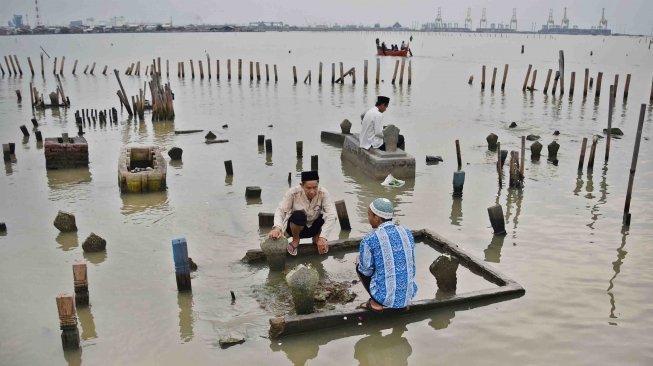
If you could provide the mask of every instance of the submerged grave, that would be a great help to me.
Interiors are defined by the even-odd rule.
[[[87,167],[89,163],[88,144],[85,138],[81,136],[68,137],[68,133],[64,133],[61,137],[45,138],[44,147],[44,151],[46,162],[46,169],[63,169],[81,167]]]
[[[381,180],[390,174],[397,178],[415,178],[415,158],[404,151],[400,149],[396,148],[396,136],[392,147],[386,135],[385,142],[387,147],[387,151],[372,148],[368,150],[360,148],[359,139],[359,134],[352,134],[345,137],[342,148],[341,159],[346,160],[358,165],[360,169],[368,175]],[[395,126],[391,125],[385,128],[393,127]]]
[[[124,147],[119,159],[118,172],[118,181],[121,193],[134,193],[164,191],[166,188],[166,162],[159,148],[154,146],[146,146],[142,147]]]
[[[522,296],[525,292],[524,288],[516,282],[492,268],[483,261],[468,254],[457,245],[429,230],[414,230],[413,234],[416,242],[415,254],[417,270],[416,277],[419,292],[407,311],[379,313],[354,308],[358,301],[351,304],[351,300],[338,302],[333,306],[318,308],[316,313],[297,315],[288,305],[288,289],[282,289],[279,300],[271,299],[285,304],[286,306],[271,304],[265,306],[270,310],[284,314],[270,319],[269,336],[273,338],[345,325],[361,325],[368,321],[377,321],[382,318],[394,317],[447,307],[485,305]],[[353,259],[358,249],[360,238],[354,238],[329,242],[329,253],[325,256],[318,256],[315,244],[300,244],[297,257],[288,257],[287,269],[307,259],[302,257],[311,256],[323,268],[321,277],[330,278],[335,281],[342,280],[352,280],[356,278],[353,264]],[[440,254],[447,254],[459,261],[460,266],[458,270],[459,286],[456,292],[445,292],[438,289],[435,281],[429,272],[429,266]],[[242,261],[250,264],[265,263],[265,254],[259,249],[248,251]],[[344,260],[345,256],[350,256],[352,260]],[[363,289],[362,296],[368,296]],[[367,298],[360,298],[361,302]]]

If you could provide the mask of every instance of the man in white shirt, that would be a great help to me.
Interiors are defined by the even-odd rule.
[[[367,150],[371,148],[376,148],[385,151],[385,145],[383,139],[383,113],[387,110],[390,99],[384,96],[378,96],[374,107],[373,107],[363,115],[361,132],[359,136],[359,144],[360,148]],[[404,137],[400,134],[399,137],[397,147],[403,150],[404,148]]]

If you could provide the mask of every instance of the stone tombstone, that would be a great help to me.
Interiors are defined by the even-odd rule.
[[[59,211],[54,221],[54,226],[62,232],[70,232],[77,231],[76,221],[75,216],[71,213],[66,212],[59,210]]]
[[[349,131],[351,130],[352,124],[348,119],[344,119],[341,123],[340,126],[342,135],[343,134],[348,134],[352,133]]]
[[[106,240],[95,234],[91,233],[85,240],[82,245],[84,252],[100,252],[106,250]]]
[[[488,141],[488,149],[491,150],[495,150],[497,147],[498,137],[496,134],[492,133],[490,133],[486,138],[487,143]]]
[[[441,255],[430,265],[429,270],[436,279],[438,287],[441,291],[451,292],[456,290],[457,280],[456,272],[459,265],[459,259],[447,255]]]
[[[553,159],[557,159],[557,153],[559,149],[560,146],[555,140],[548,145],[548,154],[549,158]]]
[[[296,313],[300,315],[303,314],[309,314],[314,312],[315,292],[319,279],[318,272],[314,269],[301,264],[286,275],[286,280],[290,288]]]
[[[210,131],[205,135],[205,139],[208,140],[214,140],[218,137],[211,131]]]
[[[275,240],[268,238],[260,244],[261,248],[265,255],[269,266],[271,271],[283,271],[285,268],[285,264],[287,251],[288,241],[283,237]]]
[[[536,141],[530,146],[531,154],[531,159],[539,159],[541,152],[542,148],[543,148],[542,144]]]
[[[397,150],[397,144],[398,142],[400,129],[395,126],[395,125],[391,124],[383,129],[385,148],[387,152],[393,152]]]
[[[183,149],[182,149],[178,147],[172,147],[168,152],[168,154],[172,161],[173,160],[180,160],[182,159]]]

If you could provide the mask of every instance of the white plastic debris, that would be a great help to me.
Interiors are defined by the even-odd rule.
[[[402,187],[405,183],[405,181],[397,179],[391,174],[389,174],[381,184],[382,185],[388,187]]]

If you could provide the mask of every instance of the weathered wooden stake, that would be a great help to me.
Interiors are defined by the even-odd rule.
[[[376,85],[379,85],[380,79],[380,59],[377,58],[376,67]],[[652,90],[652,97],[653,95],[653,88]]]
[[[529,64],[526,75],[524,81],[522,91],[525,91],[526,89],[527,84],[529,79],[532,67],[532,64]]]
[[[274,66],[274,70],[275,82],[276,83],[278,82],[277,71],[277,66],[276,64],[272,65]]]
[[[59,74],[62,75],[63,75],[64,69],[65,60],[65,56],[62,56],[61,64],[60,66],[60,70]]]
[[[41,72],[43,78],[45,74],[44,67],[44,57],[43,53],[40,54],[41,62]]]
[[[613,95],[615,96],[617,95],[618,85],[619,78],[619,74],[615,74],[614,80],[614,84]]]
[[[494,91],[495,85],[495,81],[497,73],[497,67],[494,67],[493,70],[491,85],[491,91]]]
[[[624,89],[623,96],[623,100],[625,103],[628,97],[630,82],[631,78],[631,74],[627,74]]]
[[[651,91],[650,93],[649,104],[653,104],[653,81],[652,79],[651,86]]]
[[[502,182],[503,164],[501,156],[502,155],[500,146],[500,142],[497,142],[497,161],[496,165],[498,176],[499,186],[502,187]]]
[[[453,186],[453,196],[456,197],[461,197],[463,194],[463,190],[465,179],[465,172],[460,170],[453,172],[453,178],[452,182]]]
[[[502,92],[505,88],[505,85],[508,72],[509,65],[505,63],[504,68],[503,76],[502,81],[501,88]]]
[[[28,63],[31,73],[31,74],[33,77],[35,73],[34,72],[33,65],[30,57],[27,57]],[[3,70],[3,74],[4,76],[4,72]]]
[[[272,143],[271,139],[265,139],[265,151],[267,154],[271,154],[272,152]]]
[[[460,149],[459,140],[455,140],[456,152],[458,165],[458,169],[460,169],[462,165],[461,154]]]
[[[367,85],[368,83],[368,60],[364,60],[364,85]],[[320,64],[320,81],[321,79],[321,62]]]
[[[624,209],[623,221],[623,225],[628,226],[630,225],[631,215],[629,211],[632,195],[632,191],[634,180],[637,164],[639,149],[641,138],[644,120],[646,109],[646,104],[641,104],[638,125],[632,159],[629,178],[626,199]]]
[[[232,80],[231,79],[231,61],[229,58],[227,61],[227,73],[228,81]]]
[[[403,79],[405,63],[405,58],[402,58],[401,61],[401,67],[400,74],[399,85],[403,85]]]
[[[207,53],[207,70],[208,76],[207,74],[209,81],[211,78],[211,66],[210,57]]]
[[[265,136],[263,135],[258,135],[257,140],[258,145],[260,146],[264,145],[265,141]]]
[[[303,141],[296,141],[296,157],[298,158],[302,158],[303,154]]]
[[[601,72],[599,72],[597,78],[596,89],[595,94],[595,98],[599,98],[600,96],[602,80],[603,73]]]
[[[587,96],[588,88],[589,70],[587,67],[585,70],[584,86],[583,93],[583,97],[585,97]]]
[[[169,59],[166,59],[166,77],[169,78]]]
[[[30,135],[28,131],[28,130],[25,125],[21,125],[20,128],[20,129],[22,132],[24,136],[25,137],[29,137]]]
[[[340,73],[340,80],[343,85],[344,83],[344,67],[343,62],[341,62],[339,63]]]
[[[589,171],[593,170],[594,161],[596,148],[598,140],[598,136],[594,135],[592,140],[592,144],[589,157],[588,162],[587,170]]]
[[[88,277],[87,276],[87,263],[83,261],[76,260],[72,266],[74,283],[75,298],[75,302],[77,306],[85,306],[89,305]]]
[[[498,205],[495,205],[488,208],[487,209],[490,221],[495,235],[506,235],[505,226],[505,221],[503,213],[502,206]]]
[[[253,65],[253,61],[250,61],[249,64],[249,69],[250,81],[253,81],[254,76]]]
[[[569,92],[569,96],[570,98],[573,97],[575,85],[575,81],[576,73],[572,71],[571,76]]]
[[[204,79],[204,74],[202,60],[198,60],[198,64],[200,75],[200,79]]]
[[[220,80],[220,61],[218,58],[216,61],[216,80]]]
[[[318,169],[318,155],[312,155],[311,158],[311,170],[313,170],[317,171]]]
[[[605,162],[608,162],[609,158],[609,153],[611,140],[612,118],[614,106],[613,90],[613,86],[611,84],[610,89],[609,100],[608,123],[606,141]]]
[[[556,96],[555,95],[557,88],[558,83],[560,79],[559,75],[560,74],[556,73],[556,77],[554,79],[552,89],[552,96]]]
[[[546,78],[545,85],[543,90],[543,94],[547,94],[550,81],[552,73],[552,69],[548,69],[547,77]]]
[[[266,78],[266,82],[269,82],[270,78],[269,77],[269,66],[266,62],[265,67],[265,72]]]
[[[587,144],[588,139],[585,137],[584,139],[583,137],[582,143],[579,161],[578,168],[578,169],[580,172],[583,168],[584,163],[585,155]]]
[[[394,85],[399,65],[399,60],[396,60],[396,61],[393,74],[392,81],[392,85]]]
[[[520,167],[520,174],[522,179],[523,179],[525,170],[524,164],[525,166],[525,136],[522,136],[521,139],[521,148]]]
[[[187,243],[185,238],[172,239],[173,260],[174,260],[177,287],[180,292],[192,290],[188,254]]]
[[[407,84],[410,85],[412,84],[412,60],[409,60],[408,67],[408,80]]]
[[[70,350],[79,349],[80,343],[79,332],[77,326],[77,318],[74,297],[74,295],[66,293],[57,294],[56,301],[60,325],[62,345],[65,350]]]
[[[242,80],[242,59],[238,59],[238,79],[239,81]]]
[[[260,62],[256,62],[256,73],[257,81],[261,82],[260,69]]]
[[[351,227],[349,218],[348,214],[344,200],[339,200],[335,202],[335,204],[336,210],[341,229],[342,230],[351,230]]]
[[[233,170],[232,161],[230,160],[226,160],[228,161],[224,161],[224,164],[227,177],[228,176],[233,176]]]
[[[57,59],[59,58],[55,57],[54,59],[53,66],[53,74],[56,74],[57,64]]]
[[[533,72],[530,88],[531,93],[533,93],[535,89],[534,90],[537,75],[537,71],[536,68]]]
[[[297,84],[297,77],[296,66],[293,65],[293,76],[294,84]]]
[[[195,77],[195,73],[194,64],[192,59],[190,59],[189,62],[191,70],[191,78],[194,79]]]
[[[482,71],[481,86],[481,90],[484,90],[485,88],[485,79],[486,69],[486,65],[482,65]]]

